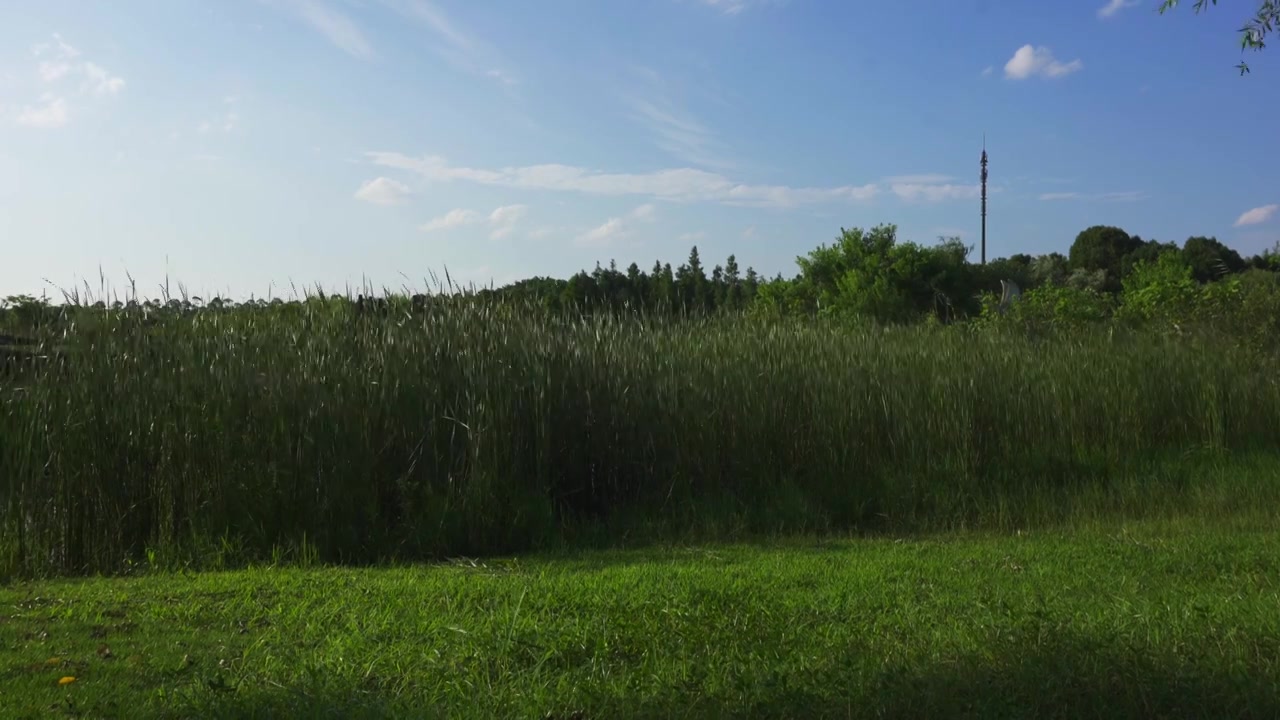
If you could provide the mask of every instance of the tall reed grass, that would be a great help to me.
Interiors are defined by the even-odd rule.
[[[322,561],[357,562],[513,551],[580,539],[592,528],[606,532],[797,531],[1002,525],[1023,522],[1031,505],[1126,481],[1135,507],[1174,490],[1168,464],[1190,454],[1244,452],[1280,448],[1280,383],[1255,357],[1200,340],[1089,331],[1050,339],[961,328],[850,328],[818,323],[724,318],[676,322],[637,318],[564,319],[494,302],[429,303],[420,313],[356,318],[350,303],[313,301],[270,308],[212,310],[144,318],[137,309],[92,309],[66,340],[67,366],[0,387],[0,570],[25,573],[112,571],[128,559],[268,558],[274,549],[302,547]]]

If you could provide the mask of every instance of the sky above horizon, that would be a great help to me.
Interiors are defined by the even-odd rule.
[[[1274,135],[1280,62],[1272,49],[1245,55],[1254,72],[1240,78],[1238,32],[1257,3],[1225,4],[1196,15],[1187,0],[1175,12],[1157,15],[1158,0],[936,0],[839,3],[822,0],[130,0],[0,0],[0,295],[100,291],[101,277],[122,296],[132,276],[140,296],[156,297],[165,280],[203,297],[289,296],[306,288],[426,288],[432,274],[484,285],[539,275],[565,277],[599,263],[680,264],[696,244],[708,269],[732,254],[764,275],[796,273],[795,258],[849,228],[895,223],[901,239],[930,244],[943,235],[979,243],[978,162],[985,133],[990,159],[988,256],[1065,251],[1080,229],[1113,224],[1144,238],[1180,242],[1193,235],[1214,236],[1248,256],[1280,243],[1280,184],[1265,139]]]

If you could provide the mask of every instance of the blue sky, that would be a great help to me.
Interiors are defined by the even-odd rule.
[[[696,243],[708,267],[732,253],[764,274],[794,274],[794,258],[846,228],[896,222],[902,238],[931,243],[941,234],[978,241],[977,163],[985,130],[991,159],[989,255],[1065,251],[1077,232],[1092,224],[1116,224],[1145,238],[1180,241],[1193,234],[1213,235],[1248,255],[1280,242],[1280,188],[1272,155],[1280,65],[1271,49],[1247,55],[1254,73],[1240,78],[1237,31],[1252,8],[1248,2],[1156,15],[1157,0],[866,0],[121,0],[0,0],[0,239],[0,295],[99,283],[99,271],[119,290],[132,274],[142,295],[155,296],[166,276],[198,295],[289,295],[293,286],[422,286],[431,271],[486,285],[534,275],[566,276],[601,261],[678,264]]]

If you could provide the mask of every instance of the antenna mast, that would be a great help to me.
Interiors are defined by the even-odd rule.
[[[987,199],[988,157],[985,145],[985,132],[983,135],[983,148],[980,161],[981,199],[981,264],[986,265],[986,233]]]

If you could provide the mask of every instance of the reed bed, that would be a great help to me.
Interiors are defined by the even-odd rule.
[[[518,551],[564,544],[690,535],[1008,527],[1104,510],[1141,514],[1200,493],[1186,464],[1257,455],[1280,446],[1280,385],[1267,363],[1212,339],[1102,330],[1047,337],[962,327],[879,328],[739,317],[676,321],[626,317],[561,318],[516,305],[465,299],[358,317],[349,303],[335,300],[157,314],[138,307],[82,309],[78,327],[59,340],[67,362],[0,386],[0,573],[114,572],[134,561],[217,565],[294,552],[327,562],[358,563]]]

